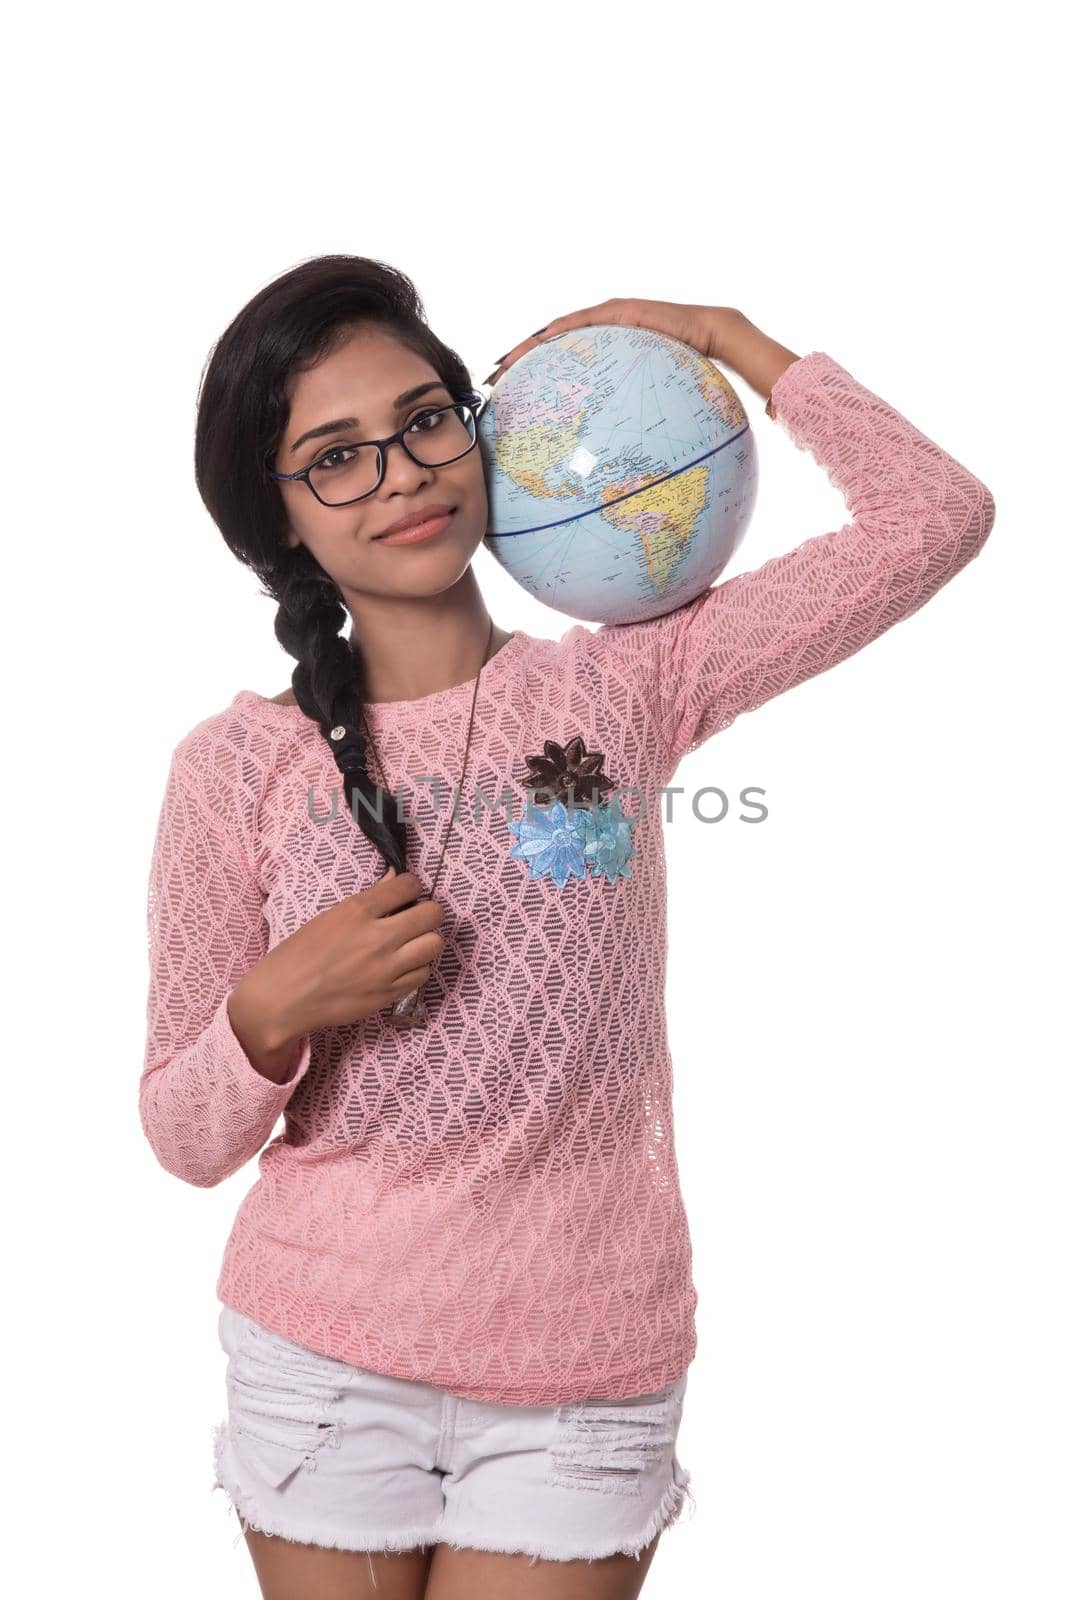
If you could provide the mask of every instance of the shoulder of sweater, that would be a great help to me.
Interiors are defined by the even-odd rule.
[[[247,707],[239,694],[225,707],[199,720],[182,737],[175,746],[175,754],[190,769],[197,769],[206,761],[211,761],[228,749],[240,750],[248,745],[250,721]]]
[[[194,761],[208,757],[228,748],[255,755],[258,751],[266,755],[272,748],[290,744],[294,733],[307,732],[311,725],[304,716],[290,716],[296,701],[281,698],[269,699],[242,689],[226,706],[195,723],[177,744],[176,751],[188,760]]]
[[[173,759],[179,778],[196,791],[203,805],[231,835],[247,844],[253,835],[255,816],[269,777],[288,761],[287,753],[307,726],[305,719],[256,715],[258,702],[241,692],[228,705],[196,722],[175,745]]]

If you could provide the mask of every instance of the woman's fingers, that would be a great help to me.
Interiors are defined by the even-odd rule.
[[[618,299],[613,299],[591,307],[587,307],[555,319],[506,352],[497,362],[494,371],[482,382],[494,385],[506,370],[531,349],[570,330],[600,323],[625,321],[620,309],[628,302]]]
[[[734,308],[617,297],[557,318],[506,353],[499,361],[494,371],[484,382],[496,383],[505,371],[531,349],[573,329],[608,324],[622,324],[658,332],[675,339],[712,358],[722,358],[721,346],[742,315]]]
[[[549,328],[554,325],[550,324],[541,329],[520,344],[511,348],[505,355],[499,358],[493,371],[483,382],[490,384],[495,384],[506,369],[529,350],[541,343]]]

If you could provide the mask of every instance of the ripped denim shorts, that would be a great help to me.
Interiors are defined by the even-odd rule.
[[[531,1406],[471,1401],[430,1385],[355,1367],[296,1344],[223,1304],[218,1333],[227,1356],[228,1418],[214,1429],[215,1487],[223,1489],[241,1524],[292,1541],[353,1551],[398,1551],[436,1543],[558,1560],[592,1560],[622,1552],[637,1556],[657,1534],[677,1520],[692,1491],[674,1452],[688,1374],[665,1389],[621,1401],[604,1398]]]

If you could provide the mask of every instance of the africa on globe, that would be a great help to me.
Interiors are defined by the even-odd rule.
[[[488,549],[522,588],[543,603],[576,619],[613,624],[647,620],[681,607],[716,581],[744,536],[753,510],[758,478],[755,440],[738,395],[710,358],[680,340],[643,328],[613,324],[577,328],[531,350],[505,372],[482,414],[479,432],[489,499]]]

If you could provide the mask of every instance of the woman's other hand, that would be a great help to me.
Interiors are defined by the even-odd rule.
[[[714,360],[721,359],[730,345],[733,332],[738,323],[746,320],[737,308],[686,304],[631,298],[614,298],[557,318],[509,350],[498,362],[494,372],[483,382],[494,384],[512,364],[533,348],[573,329],[613,323],[650,329],[677,339]]]

